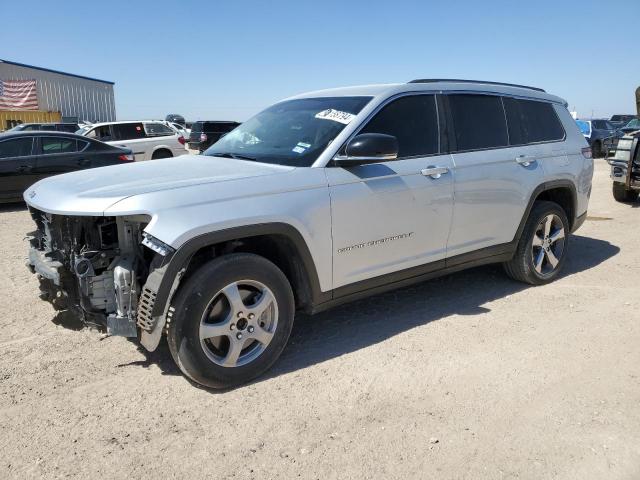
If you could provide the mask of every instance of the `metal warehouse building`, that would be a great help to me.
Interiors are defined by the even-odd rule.
[[[114,92],[114,82],[107,81],[4,60],[0,59],[0,131],[20,123],[34,122],[81,121],[114,121],[116,118]],[[19,84],[21,89],[27,83],[32,89],[29,103],[15,106],[10,103],[12,95],[17,95],[11,88]],[[23,90],[16,93],[23,94]],[[37,104],[35,97],[37,92]]]

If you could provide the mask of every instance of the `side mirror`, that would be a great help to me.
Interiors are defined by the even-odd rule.
[[[345,155],[336,155],[333,160],[335,165],[346,167],[351,167],[364,164],[379,163],[397,159],[399,147],[396,137],[390,135],[375,133],[366,133],[355,136],[347,145],[345,149]]]

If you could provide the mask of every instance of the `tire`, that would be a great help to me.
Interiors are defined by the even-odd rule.
[[[640,192],[626,189],[624,184],[617,182],[612,183],[612,191],[614,199],[619,202],[625,203],[632,202],[638,199]]]
[[[192,380],[206,387],[218,389],[232,387],[249,382],[269,369],[278,358],[286,345],[293,325],[295,309],[293,293],[287,278],[277,266],[264,258],[254,254],[239,253],[221,256],[205,264],[191,276],[179,290],[172,305],[174,310],[168,326],[167,337],[170,352],[181,371]]]
[[[600,158],[603,156],[602,153],[602,147],[600,142],[598,141],[597,141],[592,144],[591,148],[592,152],[592,158]]]
[[[161,149],[156,151],[152,154],[152,160],[167,158],[171,158],[173,156],[171,152],[165,149]]]
[[[557,203],[546,201],[537,201],[530,212],[513,258],[504,264],[505,271],[512,279],[533,285],[542,285],[555,280],[560,273],[567,257],[569,242],[570,226],[565,212]],[[544,230],[550,217],[551,221],[549,230]]]

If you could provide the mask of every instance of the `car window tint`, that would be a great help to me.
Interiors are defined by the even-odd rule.
[[[112,124],[113,136],[113,140],[132,140],[136,139],[145,138],[146,136],[142,123],[138,122],[134,123]]]
[[[84,151],[88,146],[89,146],[90,142],[82,140],[77,140],[77,151],[80,152]]]
[[[500,97],[488,95],[460,94],[449,95],[449,103],[454,126],[457,151],[465,151],[508,146],[507,130],[503,106]]]
[[[144,126],[148,136],[160,136],[175,135],[176,133],[175,131],[166,125],[159,123],[146,123]]]
[[[438,153],[438,120],[434,95],[418,95],[399,98],[386,105],[359,133],[380,133],[395,136],[398,141],[399,150],[398,158],[433,154]]]
[[[546,102],[518,99],[507,97],[503,99],[507,117],[510,145],[522,145],[540,142],[561,140],[564,136],[564,130],[551,104]],[[585,123],[581,128],[584,133],[588,133],[588,124]]]
[[[48,154],[71,153],[76,151],[76,141],[74,138],[54,137],[41,137],[41,144],[42,154]]]
[[[56,130],[56,126],[53,124],[46,125],[45,123],[45,125],[41,125],[40,128],[41,131],[54,131]]]
[[[19,157],[32,155],[33,137],[23,137],[22,138],[12,139],[0,142],[0,158]]]

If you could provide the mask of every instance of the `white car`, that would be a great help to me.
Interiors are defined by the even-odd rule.
[[[184,139],[188,141],[191,131],[192,130],[178,123],[165,121],[163,123],[170,127],[179,133]]]
[[[114,122],[97,123],[80,129],[76,133],[87,137],[96,139],[112,145],[131,149],[136,161],[152,160],[183,155],[188,153],[185,147],[185,138],[178,132],[161,121],[122,121]]]

